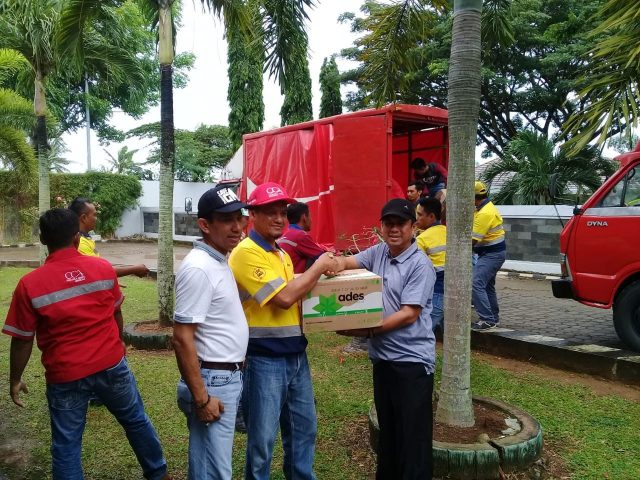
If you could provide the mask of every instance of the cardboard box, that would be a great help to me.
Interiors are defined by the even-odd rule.
[[[375,327],[381,325],[383,315],[382,292],[382,278],[364,269],[344,271],[333,277],[322,276],[316,285],[302,301],[302,311],[303,331],[307,333],[323,331],[333,331]]]

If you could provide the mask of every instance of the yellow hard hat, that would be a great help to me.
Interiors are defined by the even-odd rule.
[[[486,185],[482,182],[480,181],[476,181],[475,183],[474,192],[475,190],[475,195],[486,195],[487,193],[487,189]]]

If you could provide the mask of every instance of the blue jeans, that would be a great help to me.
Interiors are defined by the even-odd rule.
[[[433,293],[432,306],[431,316],[432,326],[432,330],[435,332],[439,328],[444,330],[444,312],[443,308],[444,302],[444,293]]]
[[[186,416],[189,433],[189,455],[188,480],[230,480],[232,476],[232,451],[235,427],[236,414],[242,389],[242,373],[239,369],[235,371],[206,369],[202,368],[201,375],[209,395],[214,396],[221,400],[225,409],[218,421],[212,423],[208,426],[198,419],[193,404],[193,398],[189,389],[183,379],[179,381],[177,389],[177,398],[178,406]]]
[[[47,385],[47,397],[51,421],[52,444],[51,448],[53,480],[83,480],[81,459],[82,436],[85,428],[87,408],[89,399],[94,393],[114,416],[123,427],[129,442],[147,479],[162,479],[167,471],[167,466],[157,434],[144,410],[144,406],[136,385],[135,379],[124,357],[116,366],[72,382]]]
[[[434,198],[437,193],[445,188],[445,184],[443,183],[439,183],[428,188],[428,196],[432,198]]]
[[[284,454],[283,469],[285,478],[289,480],[315,480],[313,466],[317,428],[317,420],[309,366],[306,353],[274,357],[249,355],[245,375],[242,401],[247,431],[247,452],[245,474],[247,480],[269,480],[274,443],[280,426]]]
[[[486,253],[478,255],[477,261],[473,268],[473,278],[472,301],[478,315],[479,319],[496,325],[499,321],[499,307],[498,300],[495,288],[495,282],[497,273],[505,261],[506,257],[506,251]]]

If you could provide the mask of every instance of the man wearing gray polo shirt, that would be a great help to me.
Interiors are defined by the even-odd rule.
[[[432,408],[433,374],[435,366],[435,341],[430,316],[436,273],[430,261],[417,247],[413,239],[413,226],[416,220],[415,208],[411,202],[399,198],[390,201],[383,207],[381,217],[383,242],[353,256],[339,258],[339,269],[365,268],[383,278],[383,323],[379,327],[340,332],[345,335],[368,337],[369,356],[373,364],[374,398],[380,428],[376,480],[417,479],[424,480],[432,478]]]
[[[205,192],[198,202],[198,223],[203,239],[194,241],[194,248],[184,259],[176,275],[176,303],[174,319],[173,344],[179,369],[182,376],[177,389],[178,405],[186,416],[189,433],[189,459],[188,480],[228,480],[232,478],[231,458],[236,414],[242,388],[242,371],[248,343],[248,326],[239,297],[238,288],[225,256],[241,239],[243,221],[241,209],[246,207],[228,187],[218,186]]]

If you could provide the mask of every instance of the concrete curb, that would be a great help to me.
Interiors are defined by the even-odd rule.
[[[4,244],[0,245],[0,248],[24,248],[28,247],[39,246],[40,245],[39,241],[34,243],[28,243],[8,244]]]
[[[561,278],[560,276],[545,274],[526,272],[522,272],[510,270],[501,270],[498,272],[498,276],[503,277],[521,279],[531,279],[544,281],[544,279],[548,281]]]
[[[640,385],[640,353],[627,350],[592,344],[587,345],[574,342],[561,338],[530,334],[506,328],[496,328],[486,332],[471,332],[471,345],[473,349],[492,354],[545,365],[556,368],[594,375],[628,384]]]
[[[17,267],[36,268],[40,266],[40,262],[36,260],[0,260],[0,267]]]

